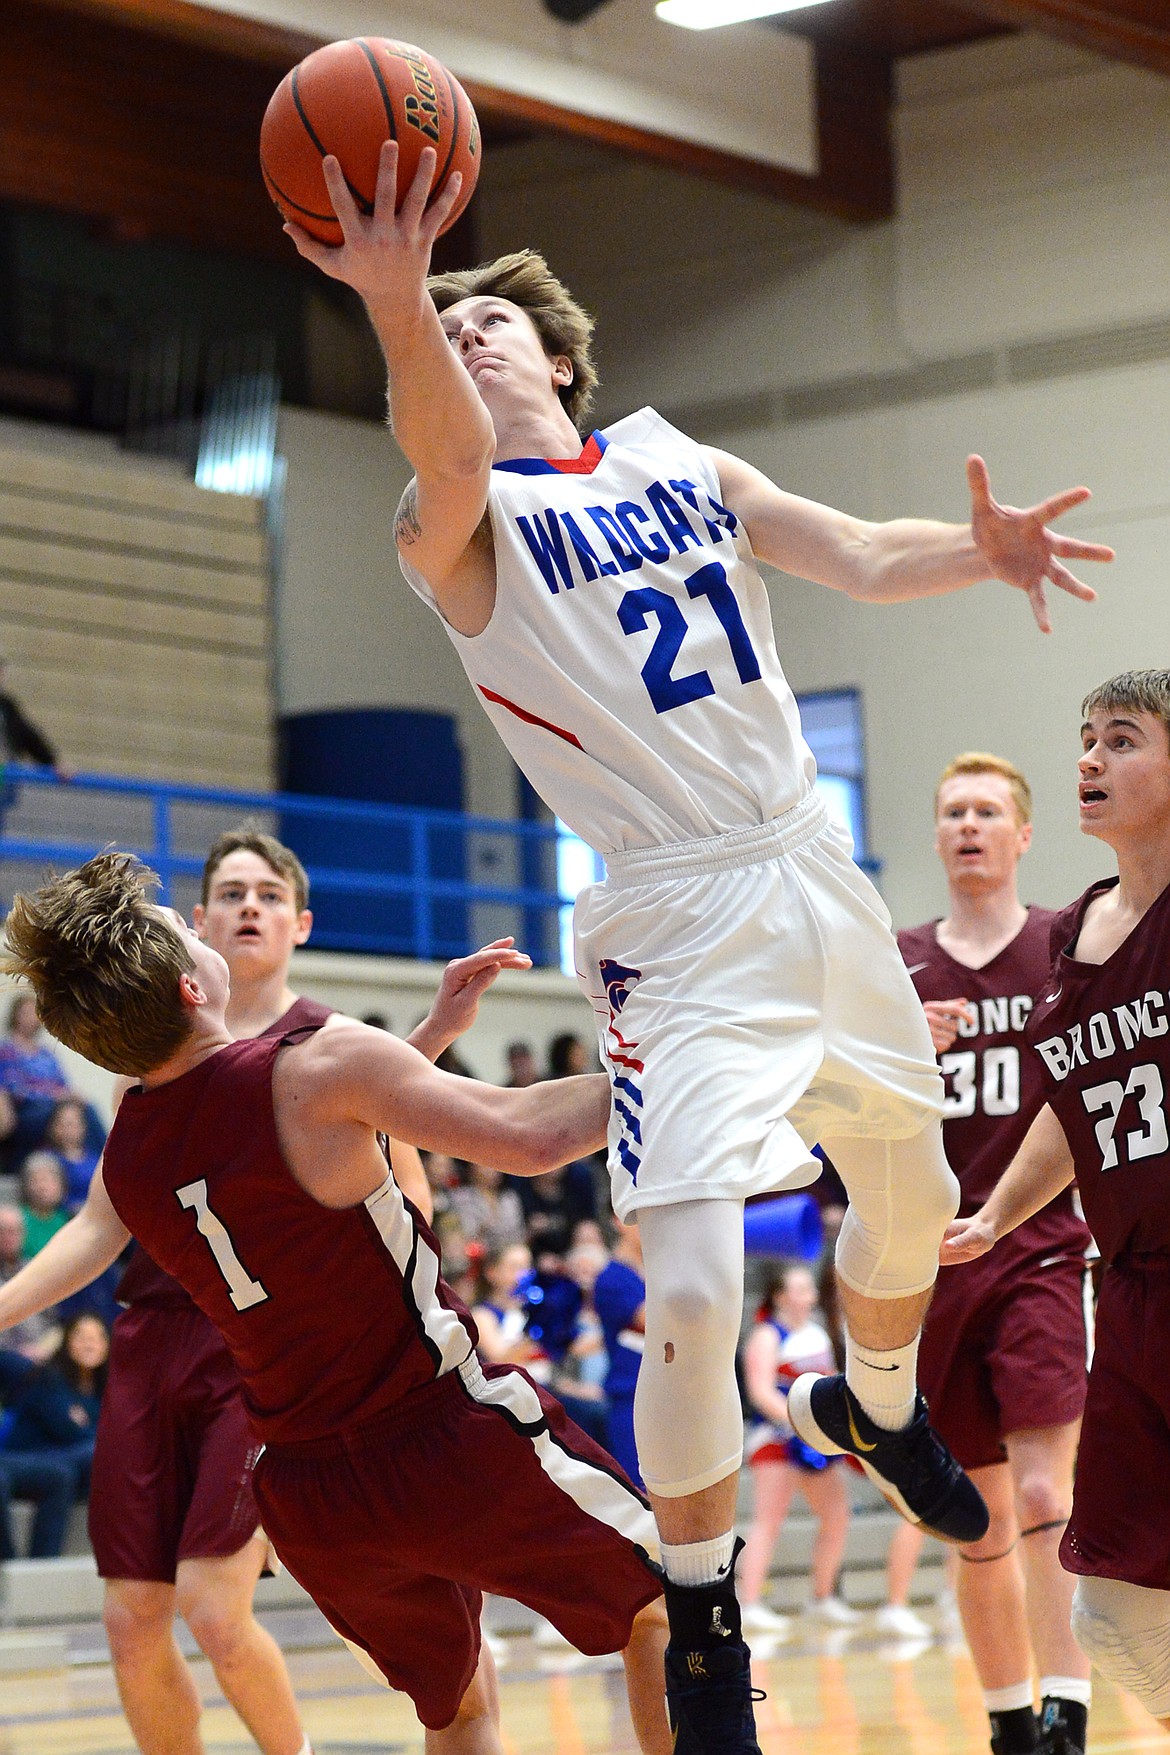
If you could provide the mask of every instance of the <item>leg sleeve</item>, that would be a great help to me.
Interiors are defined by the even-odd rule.
[[[646,1340],[634,1405],[634,1428],[643,1477],[649,1490],[664,1497],[681,1497],[715,1484],[736,1470],[741,1462],[743,1424],[734,1366],[743,1296],[743,1207],[741,1201],[712,1199],[644,1209],[639,1215],[646,1285]]]

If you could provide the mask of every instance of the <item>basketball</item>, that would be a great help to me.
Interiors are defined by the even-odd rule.
[[[327,244],[340,245],[343,237],[326,188],[321,160],[330,153],[338,159],[359,211],[368,216],[373,210],[380,150],[385,139],[399,142],[397,206],[413,181],[422,149],[432,145],[438,154],[430,199],[435,197],[455,170],[464,176],[459,199],[443,230],[461,214],[475,187],[481,156],[478,120],[465,90],[440,62],[412,45],[378,36],[335,41],[312,52],[285,76],[267,105],[260,136],[261,167],[267,189],[282,215]]]

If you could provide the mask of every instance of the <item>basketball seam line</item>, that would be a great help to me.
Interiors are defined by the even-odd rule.
[[[357,39],[358,45],[366,56],[377,83],[385,111],[391,139],[397,140],[397,132],[392,101],[374,54],[365,39]]]
[[[328,155],[328,150],[321,141],[309,121],[300,97],[298,76],[299,68],[294,68],[291,77],[290,89],[298,115],[311,141],[318,150],[322,158]],[[347,187],[365,217],[370,217],[374,211],[374,204],[360,193],[343,171],[343,176]],[[306,214],[311,210],[301,208]],[[331,215],[337,224],[336,215]],[[313,216],[323,218],[327,216]]]
[[[441,191],[447,179],[450,166],[458,144],[459,132],[459,106],[456,94],[455,82],[444,65],[443,71],[452,108],[452,125],[451,140],[445,163],[436,178],[431,200],[435,199]]]

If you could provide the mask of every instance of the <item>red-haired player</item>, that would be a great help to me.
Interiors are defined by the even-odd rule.
[[[1059,1564],[1058,1547],[1071,1502],[1073,1469],[1086,1386],[1085,1253],[1091,1239],[1066,1189],[980,1266],[941,1272],[924,1329],[918,1368],[935,1427],[981,1490],[992,1518],[986,1537],[959,1550],[958,1605],[989,1713],[993,1755],[1026,1755],[1042,1740],[1033,1709],[1033,1662],[1043,1698],[1041,1721],[1082,1724],[1090,1697],[1088,1667],[1069,1630],[1072,1582]],[[947,1089],[942,1132],[948,1160],[960,1182],[962,1215],[974,1213],[990,1195],[1044,1101],[1039,1065],[1025,1047],[1024,1030],[1050,964],[1051,911],[1021,903],[1017,871],[1032,837],[1032,799],[1026,778],[1011,762],[984,752],[967,752],[946,766],[935,793],[935,844],[949,888],[947,916],[899,933],[899,946],[926,1011]]]

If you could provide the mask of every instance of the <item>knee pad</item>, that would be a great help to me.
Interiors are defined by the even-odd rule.
[[[1071,1626],[1078,1645],[1104,1675],[1133,1694],[1156,1718],[1170,1717],[1170,1593],[1108,1578],[1080,1577],[1073,1599]]]
[[[909,1296],[928,1290],[937,1275],[939,1245],[947,1225],[959,1209],[960,1185],[946,1162],[938,1120],[933,1120],[917,1136],[895,1141],[853,1139],[826,1141],[825,1149],[840,1174],[851,1201],[838,1240],[836,1260],[839,1276],[854,1290],[866,1296],[889,1299]]]

